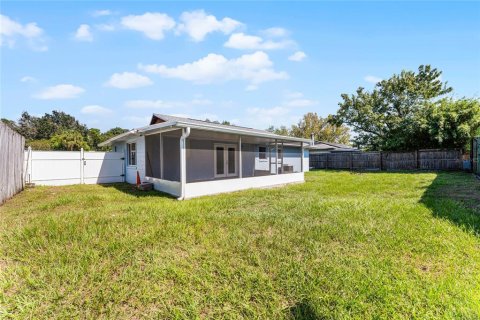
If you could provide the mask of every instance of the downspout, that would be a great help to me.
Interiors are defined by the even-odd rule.
[[[182,135],[180,139],[180,172],[181,192],[180,197],[176,198],[179,200],[183,200],[185,197],[186,175],[186,139],[190,135],[191,129],[190,131],[190,127],[186,127],[183,131]]]

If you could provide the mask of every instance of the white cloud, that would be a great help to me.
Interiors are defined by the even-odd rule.
[[[71,99],[76,98],[82,93],[86,91],[83,88],[69,84],[60,84],[55,86],[49,87],[34,96],[35,98],[44,100],[65,99]]]
[[[113,31],[115,30],[115,26],[112,24],[99,24],[95,25],[96,28],[101,31]]]
[[[168,108],[172,107],[172,105],[167,103],[167,102],[160,100],[131,100],[125,102],[125,106],[129,108],[136,109],[157,109]]]
[[[154,83],[147,77],[136,73],[130,72],[125,72],[121,73],[114,73],[110,78],[105,84],[106,86],[118,88],[122,89],[126,89],[142,87],[151,85]]]
[[[44,31],[33,22],[23,25],[11,19],[7,16],[0,14],[0,46],[6,45],[10,48],[14,47],[19,36],[26,39],[28,44],[33,50],[40,51],[47,51],[48,47],[44,44],[45,40],[43,37]]]
[[[287,92],[285,95],[286,98],[289,99],[296,99],[304,97],[303,93],[299,92]]]
[[[122,118],[133,125],[132,126],[132,127],[141,126],[145,126],[149,124],[151,119],[151,115],[149,116],[126,116]]]
[[[235,80],[241,80],[248,81],[250,85],[256,86],[261,83],[274,80],[287,79],[289,75],[285,72],[278,72],[273,69],[273,63],[265,52],[259,51],[254,53],[243,55],[235,59],[226,59],[223,55],[215,54],[209,54],[205,57],[191,63],[188,63],[174,67],[168,67],[164,65],[139,65],[139,69],[152,73],[156,73],[168,78],[176,78],[193,82],[197,84],[205,84]]]
[[[264,30],[263,29],[261,33],[267,37],[275,38],[276,37],[285,37],[289,35],[289,33],[286,29],[279,27],[273,27]]]
[[[200,106],[211,105],[212,101],[205,99],[194,98],[194,99],[187,101],[174,101],[152,100],[130,100],[125,102],[125,106],[129,108],[136,109],[160,109],[173,108],[193,106]]]
[[[86,24],[81,24],[76,31],[74,36],[76,40],[80,41],[84,41],[89,42],[93,41],[93,35],[92,35],[90,26]]]
[[[309,107],[313,106],[318,105],[318,101],[305,98],[303,93],[299,92],[287,92],[285,95],[285,99],[282,104],[282,106],[293,108],[302,107]]]
[[[107,16],[112,15],[112,12],[109,10],[97,10],[92,13],[93,18],[94,17],[96,17]]]
[[[226,17],[219,21],[215,16],[206,14],[204,10],[195,10],[197,11],[183,12],[180,17],[182,23],[178,25],[177,32],[180,33],[187,33],[193,41],[198,42],[203,41],[207,34],[214,32],[221,32],[225,34],[229,34],[238,28],[242,26],[242,23],[233,19]]]
[[[287,58],[291,61],[294,61],[299,62],[306,58],[308,56],[302,51],[298,51],[296,52]]]
[[[270,108],[248,108],[247,111],[248,114],[257,116],[262,117],[282,116],[287,114],[291,111],[289,109],[284,107],[278,106]]]
[[[318,104],[318,101],[307,99],[294,99],[285,102],[285,106],[292,107],[308,107],[313,106]]]
[[[152,13],[148,12],[142,15],[132,15],[126,16],[121,19],[121,23],[125,28],[141,32],[145,34],[148,38],[156,40],[160,40],[164,38],[164,33],[169,30],[173,29],[175,26],[175,21],[171,17],[166,14],[162,13]]]
[[[83,107],[80,112],[83,114],[96,115],[102,115],[111,114],[113,111],[111,109],[97,105],[89,105]]]
[[[374,84],[378,83],[378,82],[382,81],[382,79],[378,77],[370,75],[366,75],[368,76],[365,76],[364,80],[367,82]]]
[[[36,82],[37,80],[36,78],[29,76],[25,76],[21,78],[20,81],[25,83],[28,82]]]
[[[224,46],[230,48],[248,50],[267,50],[282,49],[290,46],[294,43],[290,40],[283,40],[279,41],[265,40],[259,36],[247,35],[243,33],[233,33],[229,38],[227,42],[225,42]]]

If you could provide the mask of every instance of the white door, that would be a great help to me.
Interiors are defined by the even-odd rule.
[[[236,146],[235,145],[221,144],[215,144],[214,147],[215,152],[214,159],[215,177],[237,176]]]

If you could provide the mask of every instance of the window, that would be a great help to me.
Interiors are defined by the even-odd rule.
[[[280,148],[278,148],[277,156],[279,160],[283,158],[283,150]]]
[[[136,143],[129,143],[128,145],[127,143],[128,149],[128,165],[133,166],[134,166],[137,164],[136,157]]]
[[[266,152],[266,147],[264,147],[260,146],[258,150],[259,150],[259,159],[261,160],[265,160],[267,159]]]

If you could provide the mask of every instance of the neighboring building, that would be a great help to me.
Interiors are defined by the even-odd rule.
[[[352,147],[347,145],[334,143],[320,141],[312,145],[311,145],[307,147],[310,153],[310,154],[314,154],[328,152],[357,152],[361,151],[357,148]]]
[[[266,131],[166,115],[154,114],[149,126],[136,129],[107,140],[101,146],[111,145],[114,151],[124,152],[126,156],[126,182],[135,184],[138,172],[141,181],[152,182],[156,190],[171,194],[181,199],[246,189],[271,186],[304,181],[304,172],[309,170],[309,154],[307,148],[311,140],[277,135]]]

